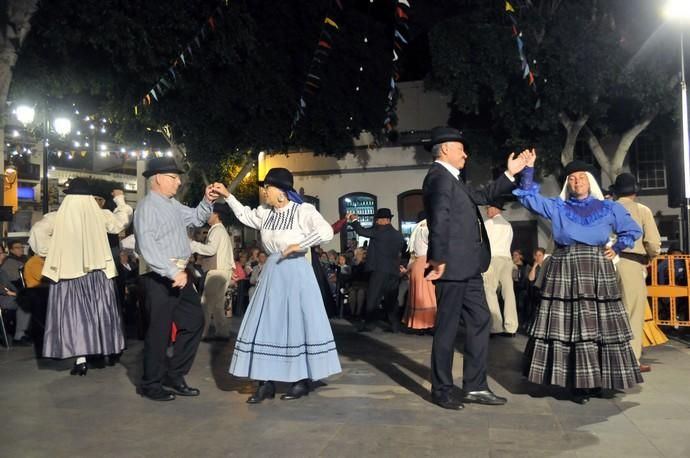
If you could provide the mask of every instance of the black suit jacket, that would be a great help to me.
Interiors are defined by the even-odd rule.
[[[404,239],[401,233],[390,224],[384,225],[375,225],[371,228],[365,228],[360,225],[359,221],[350,222],[350,224],[357,234],[370,238],[367,252],[366,267],[366,271],[371,272],[376,271],[399,275],[401,253],[404,247]]]
[[[515,184],[503,173],[498,179],[481,189],[471,189],[440,164],[434,162],[424,180],[423,187],[424,208],[427,214],[429,233],[429,244],[427,259],[447,264],[442,280],[460,281],[468,279],[487,270],[491,257],[489,241],[478,206],[487,204],[495,198],[512,190]]]

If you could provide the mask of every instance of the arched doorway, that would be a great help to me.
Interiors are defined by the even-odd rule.
[[[424,210],[423,199],[423,192],[419,189],[406,191],[398,195],[398,227],[407,242],[413,229],[416,224],[419,213]]]

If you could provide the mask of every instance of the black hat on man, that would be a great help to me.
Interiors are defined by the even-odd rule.
[[[613,186],[611,188],[615,195],[619,197],[629,196],[630,195],[639,193],[639,185],[635,177],[630,173],[622,173],[617,176]]]
[[[76,177],[69,181],[68,186],[63,192],[64,194],[69,195],[99,195],[99,194],[93,185],[86,178]]]
[[[177,174],[181,174],[186,173],[179,168],[174,158],[163,156],[165,157],[155,157],[149,160],[146,165],[146,169],[142,174],[146,179],[156,174],[172,173]]]
[[[454,128],[448,127],[435,127],[431,132],[431,138],[429,142],[425,144],[425,149],[430,150],[435,145],[447,142],[463,142],[464,138],[462,132]]]
[[[376,213],[375,215],[375,219],[383,218],[392,219],[393,215],[390,209],[388,208],[379,208]]]
[[[284,191],[292,191],[296,192],[293,187],[294,183],[293,176],[289,170],[285,168],[271,168],[267,173],[263,181],[259,181],[259,185],[262,186],[265,184],[274,186]]]

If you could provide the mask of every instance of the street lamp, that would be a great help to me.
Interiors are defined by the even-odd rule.
[[[680,35],[681,79],[680,83],[681,91],[682,117],[683,172],[684,172],[684,195],[683,204],[681,207],[681,249],[686,252],[690,250],[689,218],[690,206],[690,142],[688,128],[688,107],[684,60],[684,33],[681,28]],[[669,0],[663,9],[662,14],[667,20],[686,24],[690,22],[690,0]]]
[[[48,140],[51,130],[50,122],[46,113],[44,129],[44,134],[45,140],[43,146],[43,165],[41,185],[42,191],[42,210],[44,214],[49,212],[48,170]],[[35,117],[35,108],[25,105],[19,105],[15,111],[15,115],[20,122],[25,126],[32,123]],[[63,117],[59,117],[53,120],[52,128],[61,137],[68,135],[71,131],[71,123],[70,119]]]

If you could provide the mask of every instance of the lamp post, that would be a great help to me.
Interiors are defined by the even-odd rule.
[[[49,212],[48,167],[48,156],[49,140],[51,129],[49,118],[47,112],[44,121],[44,129],[43,158],[41,186],[42,192],[42,210],[44,214]],[[18,120],[25,126],[34,122],[35,115],[35,108],[25,105],[21,105],[16,108],[15,114]],[[58,117],[53,122],[52,126],[54,131],[61,137],[68,135],[71,130],[71,122],[68,118],[62,117]]]
[[[688,107],[684,60],[684,32],[681,28],[680,35],[680,47],[681,79],[680,83],[681,91],[682,119],[683,172],[684,180],[684,191],[683,202],[681,206],[681,234],[680,247],[685,252],[690,251],[689,215],[690,209],[690,142],[688,128]],[[690,22],[690,0],[669,0],[665,6],[662,15],[668,20],[686,24]]]

